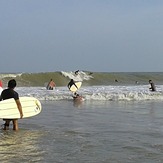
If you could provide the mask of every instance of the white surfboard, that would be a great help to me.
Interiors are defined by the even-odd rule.
[[[75,82],[75,85],[74,84],[69,89],[71,92],[76,92],[81,86],[82,85],[82,82]],[[77,85],[75,86],[75,85]],[[77,86],[77,87],[76,87]]]
[[[23,114],[23,118],[25,118],[35,116],[41,112],[42,108],[41,104],[39,100],[33,97],[19,97],[22,107]],[[0,101],[0,118],[13,119],[15,119],[20,118],[20,114],[15,101],[12,97],[12,99],[8,99],[6,100]]]

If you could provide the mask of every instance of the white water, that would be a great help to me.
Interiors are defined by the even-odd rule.
[[[78,81],[89,80],[93,78],[91,75],[89,75],[82,71],[79,71],[77,75],[73,72],[71,71],[72,72],[67,72],[61,71],[61,72],[64,77],[68,77],[70,79],[74,79],[72,80]]]
[[[81,87],[78,91],[78,93],[83,96],[85,100],[89,100],[112,101],[127,101],[154,100],[163,100],[163,85],[157,85],[157,90],[158,91],[154,92],[149,91],[149,85],[139,85],[135,86],[99,86]],[[72,98],[72,92],[69,91],[67,87],[57,87],[56,89],[52,90],[46,90],[46,88],[42,87],[17,87],[15,90],[18,92],[20,96],[32,96],[37,98],[40,100],[52,101],[57,100],[71,100]]]

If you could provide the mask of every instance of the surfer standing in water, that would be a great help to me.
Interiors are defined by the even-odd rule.
[[[83,99],[83,97],[77,93],[75,92],[73,95],[74,102],[75,101],[82,101]]]
[[[47,86],[48,91],[49,90],[53,90],[56,85],[53,80],[54,79],[51,79]]]
[[[69,90],[71,86],[74,85],[75,85],[76,88],[78,89],[78,88],[75,83],[73,79],[71,79],[67,86],[68,86]]]
[[[156,89],[155,85],[152,80],[149,80],[149,84],[152,86],[149,88],[151,91],[156,91]]]
[[[16,81],[13,79],[9,81],[8,84],[8,88],[2,91],[0,98],[0,102],[2,100],[11,99],[9,98],[14,98],[17,105],[18,111],[19,109],[20,117],[21,119],[23,116],[22,108],[19,98],[19,94],[15,91],[14,90],[15,86],[16,88]],[[5,122],[4,126],[4,130],[8,130],[9,128],[10,121],[14,122],[13,123],[13,130],[16,130],[17,132],[18,128],[18,119],[3,119]]]

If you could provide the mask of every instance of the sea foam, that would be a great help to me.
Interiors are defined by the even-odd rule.
[[[153,100],[163,100],[163,85],[161,85],[157,86],[157,90],[158,91],[154,92],[149,91],[149,86],[147,85],[141,85],[137,86],[84,86],[80,88],[77,92],[81,95],[82,95],[85,100],[86,101],[90,100],[95,101],[122,101],[134,101]],[[20,96],[33,96],[39,99],[40,100],[52,101],[59,100],[72,100],[72,92],[70,92],[66,86],[64,87],[57,87],[56,89],[52,90],[48,90],[47,91],[45,87],[17,87],[16,89],[19,93]]]

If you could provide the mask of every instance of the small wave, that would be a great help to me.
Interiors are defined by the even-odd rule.
[[[19,74],[0,74],[0,78],[2,79],[7,78],[14,78],[18,77],[22,75],[22,73],[17,73]]]
[[[163,100],[163,93],[157,93],[153,94],[149,93],[131,92],[113,92],[111,93],[100,93],[86,94],[85,97],[86,100],[90,100],[103,101],[136,101],[153,100]]]
[[[94,86],[86,86],[79,89],[78,92],[81,96],[82,95],[85,101],[132,101],[136,101],[155,100],[163,100],[163,85],[159,86],[159,91],[155,92],[148,91],[148,87],[149,86],[145,85],[143,86]],[[72,100],[72,92],[69,91],[67,87],[58,87],[57,89],[49,91],[42,87],[25,87],[27,88],[21,87],[23,88],[16,88],[21,96],[33,96],[39,99],[40,100],[52,101],[61,100]]]

